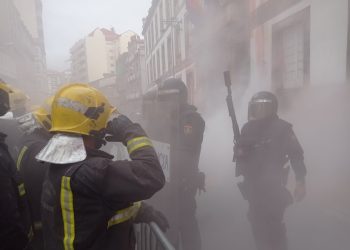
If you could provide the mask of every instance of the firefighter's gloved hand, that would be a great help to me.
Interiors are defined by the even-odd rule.
[[[123,115],[118,115],[117,117],[108,122],[107,126],[106,131],[107,136],[105,137],[107,141],[114,142],[125,142],[126,138],[126,132],[127,128],[131,126],[133,123],[127,116]]]

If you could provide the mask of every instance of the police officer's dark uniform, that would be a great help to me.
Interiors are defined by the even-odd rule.
[[[179,126],[174,126],[172,149],[174,159],[172,168],[177,180],[178,190],[178,205],[179,213],[178,217],[179,223],[179,232],[181,237],[183,250],[196,250],[201,249],[201,241],[200,232],[196,216],[196,202],[195,197],[198,190],[204,190],[205,186],[205,177],[204,173],[200,172],[198,167],[205,126],[205,122],[198,112],[196,107],[187,103],[187,87],[180,79],[167,79],[160,88],[160,91],[178,90],[179,120]]]
[[[285,186],[287,181],[289,167],[285,167],[286,163],[290,162],[295,174],[299,196],[305,195],[300,193],[300,189],[304,189],[306,170],[303,159],[303,151],[293,131],[291,124],[281,119],[277,115],[277,99],[271,92],[258,92],[251,100],[249,106],[249,121],[243,126],[240,137],[235,148],[235,156],[237,164],[237,176],[243,175],[244,181],[238,185],[244,197],[249,203],[249,210],[248,217],[250,221],[258,250],[283,250],[287,249],[286,229],[283,220],[285,208],[293,202],[293,198]]]
[[[64,140],[67,148],[70,142],[74,145],[73,158],[77,156],[78,147],[73,143],[83,137],[87,155],[85,159],[69,163],[50,163],[49,169],[43,185],[42,202],[42,215],[45,249],[55,250],[68,249],[116,249],[125,250],[134,249],[134,238],[132,225],[141,205],[137,201],[147,199],[163,187],[165,180],[159,161],[150,141],[141,127],[124,116],[120,116],[109,123],[108,131],[112,136],[110,140],[121,141],[127,146],[131,161],[113,161],[112,156],[100,150],[96,149],[95,144],[88,146],[87,141],[97,137],[87,136],[85,131],[92,129],[97,132],[106,128],[106,120],[110,115],[112,109],[107,100],[100,92],[86,84],[74,84],[63,87],[56,95],[52,107],[52,131],[58,132],[38,155],[36,159],[50,158],[55,151],[50,151],[51,146]],[[82,137],[72,134],[61,134],[63,125],[67,129],[73,128],[76,134],[86,134]],[[58,155],[63,152],[66,148],[58,147]],[[72,118],[68,121],[59,119],[68,117]],[[93,105],[84,111],[85,105]]]
[[[0,249],[7,250],[16,250],[25,249],[31,236],[31,223],[24,185],[18,173],[14,162],[10,155],[5,142],[6,135],[0,132]],[[0,88],[0,116],[4,115],[9,109],[8,93]]]

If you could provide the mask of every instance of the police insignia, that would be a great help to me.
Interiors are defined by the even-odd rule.
[[[193,127],[191,126],[193,125],[184,125],[184,133],[185,135],[189,135],[192,134]]]

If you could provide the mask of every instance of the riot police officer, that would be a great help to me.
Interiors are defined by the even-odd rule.
[[[243,126],[240,137],[235,146],[236,172],[236,176],[244,176],[244,181],[238,184],[243,197],[248,200],[249,206],[248,218],[251,224],[252,229],[257,249],[262,250],[287,250],[287,244],[286,229],[283,219],[285,210],[293,201],[293,197],[285,186],[287,181],[289,169],[288,163],[290,164],[295,173],[296,185],[294,197],[297,202],[305,196],[305,182],[306,170],[303,157],[303,150],[294,133],[291,124],[279,118],[277,114],[278,108],[278,103],[275,95],[266,91],[256,93],[249,102],[248,113],[248,122]]]
[[[176,103],[173,105],[178,105],[178,114],[171,116],[174,118],[173,123],[179,123],[173,125],[172,138],[172,152],[173,164],[172,168],[177,183],[178,201],[178,227],[182,242],[183,250],[197,250],[201,249],[201,241],[200,232],[196,216],[196,202],[195,197],[198,191],[205,191],[205,177],[204,173],[200,172],[198,166],[205,127],[205,122],[202,117],[197,111],[196,107],[188,103],[188,97],[187,88],[184,82],[179,79],[172,78],[165,81],[159,88],[159,96],[164,96],[164,98],[171,98],[171,93],[176,93]]]
[[[21,250],[27,248],[31,234],[31,223],[24,185],[16,169],[15,164],[9,153],[7,146],[5,142],[6,135],[0,132],[0,223],[0,248],[6,250]],[[8,85],[0,81],[0,116],[2,116],[10,110],[9,98],[9,94],[12,90]]]

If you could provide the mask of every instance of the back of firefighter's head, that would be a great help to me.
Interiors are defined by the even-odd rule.
[[[172,94],[176,94],[181,105],[187,103],[188,97],[187,87],[186,86],[184,82],[180,79],[175,78],[171,78],[166,80],[165,80],[163,84],[159,87],[160,92],[164,94],[168,93],[169,95]]]
[[[14,92],[13,91],[12,88],[3,81],[0,78],[0,116],[1,116],[5,115],[9,110],[10,112],[10,93]]]
[[[248,112],[248,120],[259,120],[273,117],[277,115],[278,107],[278,103],[277,98],[273,93],[266,91],[263,91],[256,93],[251,99],[249,103]]]
[[[87,84],[77,83],[64,86],[55,95],[52,103],[51,114],[52,126],[50,130],[52,132],[57,132],[82,135],[90,138],[103,139],[105,130],[108,120],[115,109],[111,105],[105,96],[98,90]]]

